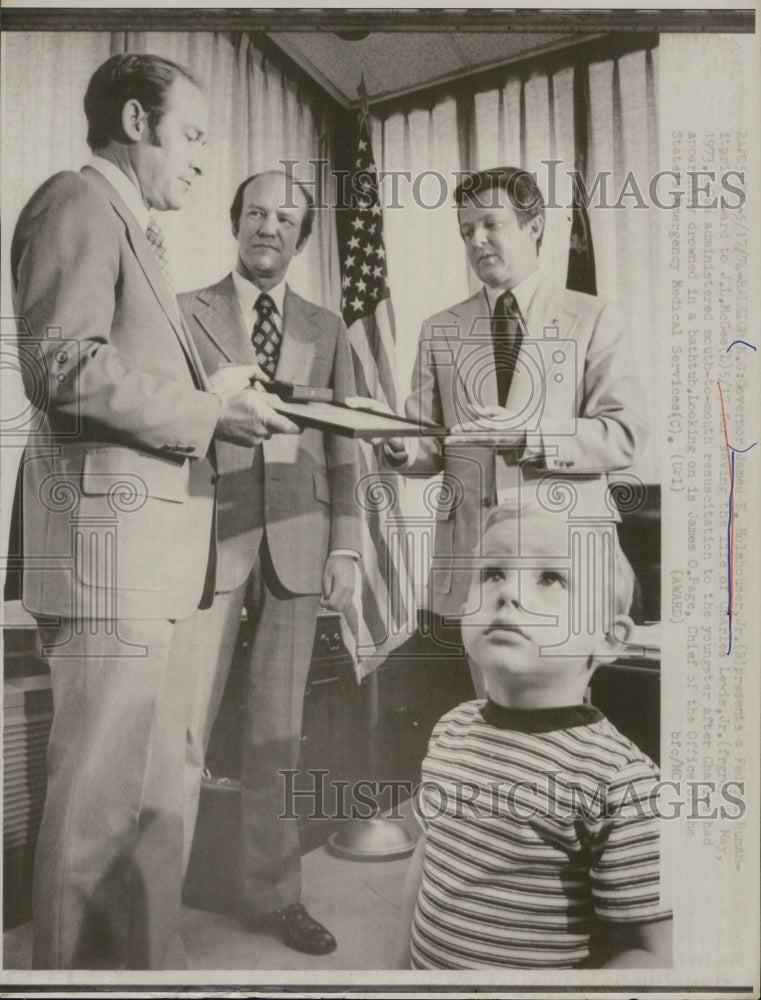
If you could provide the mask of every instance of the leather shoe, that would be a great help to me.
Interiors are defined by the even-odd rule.
[[[257,929],[266,930],[278,936],[285,945],[297,951],[317,955],[327,954],[335,950],[337,945],[335,938],[324,926],[310,916],[305,907],[300,903],[294,903],[283,907],[256,920],[255,925]]]

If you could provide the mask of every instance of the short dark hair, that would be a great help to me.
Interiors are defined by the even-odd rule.
[[[478,196],[486,192],[503,191],[516,214],[519,227],[524,228],[534,218],[538,216],[542,218],[542,230],[537,239],[537,254],[540,249],[544,233],[545,205],[542,193],[533,174],[521,168],[507,166],[494,168],[477,172],[466,172],[455,191],[455,204],[458,209],[469,203],[481,208],[498,207],[499,203],[495,203],[493,195],[488,199],[482,199]]]
[[[280,174],[291,183],[291,193],[294,185],[299,188],[306,201],[306,210],[301,222],[299,237],[297,247],[302,246],[311,233],[315,214],[314,200],[306,186],[294,178],[289,171],[268,170],[255,173],[242,182],[237,189],[230,207],[230,217],[234,236],[238,236],[244,193],[247,186],[256,179],[267,174]]]
[[[187,68],[161,56],[126,53],[112,56],[98,68],[90,79],[84,100],[84,108],[88,123],[87,142],[92,151],[103,149],[112,139],[124,139],[121,116],[125,103],[130,100],[138,101],[146,113],[152,138],[163,115],[167,92],[177,77],[183,77],[196,87],[200,87],[200,82]]]

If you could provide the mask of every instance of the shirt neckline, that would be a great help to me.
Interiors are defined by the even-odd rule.
[[[504,707],[488,699],[480,708],[480,714],[486,723],[500,729],[511,730],[526,733],[542,733],[588,725],[602,720],[604,716],[595,706],[583,704],[534,709],[520,709]]]

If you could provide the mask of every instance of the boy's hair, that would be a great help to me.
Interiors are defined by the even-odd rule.
[[[614,596],[614,610],[617,615],[625,615],[629,613],[633,602],[636,580],[632,566],[621,547],[617,531],[614,526],[613,536],[614,540],[614,574],[613,578]],[[550,511],[533,498],[519,500],[509,500],[499,504],[492,509],[484,525],[483,534],[496,524],[506,521],[514,521],[523,517],[537,517],[549,520],[564,516],[562,512]],[[602,520],[597,524],[589,522],[584,526],[602,536],[602,527],[611,522]]]

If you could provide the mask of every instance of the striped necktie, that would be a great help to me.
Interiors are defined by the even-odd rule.
[[[257,353],[259,365],[270,378],[274,378],[278,362],[281,334],[272,316],[276,309],[274,301],[267,293],[261,293],[255,304],[256,319],[252,334],[252,343]]]

